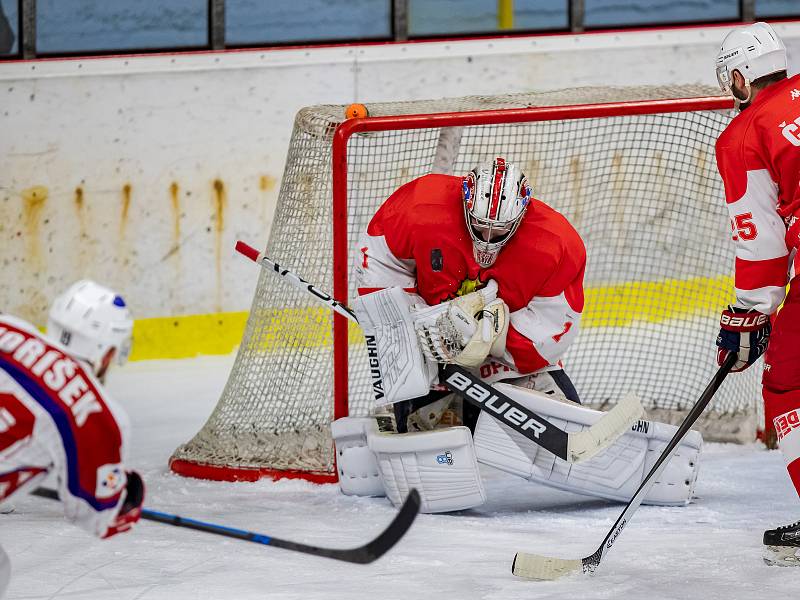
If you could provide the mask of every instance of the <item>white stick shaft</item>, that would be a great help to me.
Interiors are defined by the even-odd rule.
[[[347,319],[357,323],[357,318],[350,308],[336,300],[326,293],[303,279],[292,271],[280,265],[266,256],[253,247],[242,241],[237,241],[236,246],[236,250],[260,265],[273,271],[282,277],[291,285],[297,289],[308,293],[315,297],[318,301]]]

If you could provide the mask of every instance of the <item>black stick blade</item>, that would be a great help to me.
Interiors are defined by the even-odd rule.
[[[321,547],[285,540],[267,535],[187,518],[172,514],[146,509],[142,510],[141,519],[169,525],[260,544],[282,548],[310,555],[325,557],[350,563],[363,564],[371,563],[387,552],[402,538],[412,525],[419,511],[421,503],[420,496],[416,489],[411,489],[408,496],[393,520],[379,536],[362,546],[350,549],[338,549]],[[54,500],[60,499],[56,491],[38,487],[31,493],[36,496]]]
[[[363,546],[350,549],[335,549],[319,547],[287,541],[272,537],[269,545],[297,551],[308,554],[325,557],[346,562],[360,564],[368,564],[378,559],[394,546],[407,532],[413,523],[419,511],[421,503],[420,496],[416,489],[412,489],[396,516],[386,529],[377,537]]]

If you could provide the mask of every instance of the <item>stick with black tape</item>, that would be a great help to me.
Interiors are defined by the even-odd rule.
[[[412,525],[420,508],[420,498],[416,489],[411,489],[410,493],[391,523],[381,534],[363,546],[347,549],[325,548],[287,540],[268,535],[201,521],[176,515],[148,509],[142,509],[141,519],[236,539],[351,563],[362,564],[371,563],[383,555],[399,541]],[[36,496],[55,500],[59,499],[58,493],[54,490],[38,488],[31,493]]]
[[[653,486],[682,440],[708,404],[737,360],[736,353],[730,353],[663,451],[654,465],[643,481],[630,501],[609,531],[598,549],[592,554],[581,559],[567,559],[517,552],[512,565],[512,573],[521,577],[538,580],[552,580],[575,573],[593,574],[618,538],[624,528],[629,522],[647,494]]]
[[[483,382],[465,369],[455,364],[448,364],[443,369],[440,380],[448,389],[530,440],[564,460],[572,463],[589,459],[610,445],[630,428],[632,424],[643,416],[644,411],[638,399],[633,395],[626,396],[593,425],[580,432],[568,433],[512,399],[495,387]],[[236,250],[265,268],[273,271],[297,289],[307,292],[323,304],[353,322],[357,322],[356,316],[350,308],[269,258],[245,242],[237,241]]]

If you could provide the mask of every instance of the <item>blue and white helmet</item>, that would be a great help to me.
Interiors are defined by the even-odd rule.
[[[70,354],[91,364],[97,374],[103,375],[108,366],[104,361],[113,347],[116,363],[122,365],[127,361],[131,347],[133,321],[130,311],[122,297],[110,289],[89,280],[82,280],[75,283],[55,299],[48,316],[47,335],[67,348]]]
[[[521,223],[526,211],[532,200],[532,191],[525,176],[517,166],[501,157],[480,164],[464,177],[462,190],[466,223],[473,241],[473,249],[476,262],[482,267],[491,266],[495,261],[500,250],[512,237]]]

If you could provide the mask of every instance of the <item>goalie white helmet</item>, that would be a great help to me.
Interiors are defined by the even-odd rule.
[[[474,256],[480,266],[487,267],[494,263],[500,250],[511,238],[518,228],[531,201],[531,189],[525,176],[517,166],[501,157],[497,157],[478,166],[464,177],[462,190],[466,223],[472,239]]]
[[[758,22],[751,25],[737,28],[728,33],[724,39],[716,60],[716,71],[718,83],[723,92],[733,94],[733,71],[738,71],[744,79],[747,90],[747,98],[737,98],[743,103],[749,102],[751,96],[750,83],[764,76],[787,70],[786,48],[771,26],[763,22]]]
[[[126,362],[130,352],[133,321],[131,314],[123,298],[112,290],[88,280],[81,280],[72,285],[62,294],[56,298],[49,312],[47,331],[48,336],[64,345],[74,357],[89,362],[98,376],[103,377],[113,356],[120,366]]]

